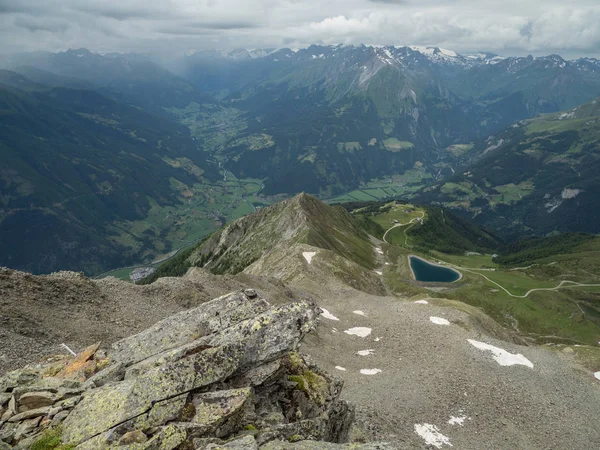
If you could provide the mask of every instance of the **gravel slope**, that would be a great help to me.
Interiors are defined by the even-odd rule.
[[[469,315],[455,309],[435,305],[444,301],[428,300],[430,304],[417,304],[390,297],[377,297],[335,286],[327,295],[321,295],[320,304],[340,321],[321,318],[318,331],[304,341],[302,351],[311,355],[323,368],[342,377],[346,382],[343,395],[358,405],[358,418],[371,437],[396,443],[401,448],[428,448],[426,441],[415,432],[415,426],[435,431],[433,424],[446,439],[430,440],[431,448],[452,447],[462,449],[580,449],[600,448],[600,383],[591,372],[576,364],[570,356],[547,348],[525,347],[495,339],[482,332]],[[481,341],[524,356],[533,364],[533,369],[523,365],[500,366],[489,352],[475,348],[466,339]],[[353,327],[372,327],[372,333],[364,338],[342,332]],[[451,325],[439,325],[430,321],[431,316],[447,319]],[[380,374],[362,375],[360,369],[380,369]],[[357,351],[374,349],[371,355],[359,356]],[[364,316],[354,314],[355,309],[364,312]],[[454,417],[454,424],[448,423]]]

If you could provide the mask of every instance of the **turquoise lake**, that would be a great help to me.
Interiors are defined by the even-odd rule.
[[[417,281],[428,282],[453,282],[458,280],[461,276],[459,272],[449,268],[443,267],[429,263],[420,258],[410,256],[409,259],[412,270]]]

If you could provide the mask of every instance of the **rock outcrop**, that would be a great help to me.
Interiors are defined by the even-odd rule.
[[[354,407],[339,399],[342,381],[325,373],[295,351],[302,338],[313,329],[320,310],[315,304],[303,300],[274,308],[252,289],[221,296],[197,308],[181,312],[158,323],[143,332],[117,342],[105,351],[96,343],[73,358],[59,357],[12,372],[0,379],[0,448],[26,448],[50,441],[45,448],[108,449],[184,449],[333,448],[346,440],[353,419]],[[387,448],[382,445],[362,448]]]

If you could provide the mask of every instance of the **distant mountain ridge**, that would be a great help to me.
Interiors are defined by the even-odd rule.
[[[476,222],[493,228],[508,236],[580,231],[599,234],[600,154],[600,98],[564,112],[545,115],[515,123],[503,131],[476,144],[462,155],[464,171],[432,187],[425,188],[418,197],[419,201],[436,202],[467,216]]]
[[[79,155],[84,142],[98,149],[108,144],[112,151],[80,155],[87,165],[106,170],[117,162],[118,148],[144,147],[145,173],[160,174],[157,182],[142,183],[140,165],[130,153],[108,178],[135,179],[139,187],[118,198],[118,207],[96,208],[86,219],[77,243],[100,235],[106,244],[115,239],[112,231],[99,227],[100,217],[141,218],[148,210],[147,198],[160,198],[159,205],[181,204],[182,196],[198,177],[209,179],[251,179],[264,195],[294,195],[302,191],[330,199],[373,180],[382,181],[394,177],[408,193],[438,182],[476,161],[476,155],[501,142],[495,138],[509,132],[513,124],[544,114],[568,111],[600,96],[600,62],[592,57],[568,61],[556,55],[537,57],[502,57],[486,52],[466,56],[438,47],[311,46],[305,49],[280,49],[190,52],[171,66],[175,73],[157,63],[151,55],[93,53],[85,49],[16,55],[1,62],[19,73],[0,73],[5,105],[0,124],[16,128],[9,144],[14,148],[42,148],[24,164],[12,163],[3,206],[31,199],[36,207],[52,196],[52,203],[62,203],[71,184],[64,179],[43,194],[15,188],[14,179],[46,178],[44,164],[30,164],[51,154],[49,140],[33,139],[30,130],[53,122],[52,134]],[[532,227],[488,221],[484,213],[475,220],[509,234],[544,232],[548,230],[589,231],[594,219],[579,219],[569,226],[544,223],[547,217],[541,213]],[[55,269],[63,262],[45,263],[36,268],[11,259],[10,266],[38,271]],[[165,158],[164,140],[155,135],[158,131],[181,143]],[[145,248],[153,248],[162,230],[143,237]],[[132,253],[119,247],[107,266]],[[430,201],[446,203],[459,201],[427,194]],[[119,127],[123,114],[133,121],[131,127]],[[215,217],[204,214],[206,221],[223,222],[219,210]],[[72,137],[73,130],[84,130],[87,138]],[[569,189],[592,190],[569,183],[561,183]],[[18,222],[10,228],[20,232],[25,222]],[[7,161],[22,160],[25,150]],[[129,211],[125,198],[135,199]],[[562,197],[562,193],[552,190],[552,198]],[[90,267],[99,268],[100,256]],[[142,240],[139,229],[134,242]],[[35,102],[43,106],[36,112]],[[125,247],[133,245],[127,237]]]
[[[76,270],[99,271],[136,260],[141,256],[133,247],[134,240],[124,244],[116,223],[144,218],[154,202],[166,205],[180,203],[180,192],[172,184],[191,185],[201,179],[218,179],[216,164],[207,163],[186,128],[104,96],[96,91],[39,85],[16,73],[0,71],[0,152],[2,156],[0,175],[0,265],[9,265],[39,273],[68,268]],[[156,249],[160,237],[149,231],[145,238],[147,247]]]

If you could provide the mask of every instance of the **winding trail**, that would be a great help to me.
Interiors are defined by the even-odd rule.
[[[585,284],[572,281],[568,280],[562,280],[556,287],[550,288],[535,288],[528,291],[523,295],[516,295],[507,290],[507,289],[498,283],[490,279],[483,274],[458,266],[452,264],[448,264],[449,266],[469,272],[469,273],[479,275],[491,283],[497,286],[507,293],[510,296],[516,298],[527,298],[532,292],[539,291],[555,291],[561,288],[566,284],[570,284],[574,287],[600,287],[600,284]]]
[[[464,267],[438,259],[439,261],[452,268],[480,276],[489,282],[500,288],[510,296],[516,298],[527,298],[532,293],[538,291],[555,291],[561,289],[566,284],[572,285],[572,287],[600,287],[600,283],[596,284],[588,284],[576,282],[569,280],[561,280],[557,286],[550,288],[532,288],[523,295],[517,295],[512,293],[502,285],[491,279],[478,271],[497,271],[493,268],[476,268]],[[401,224],[395,224],[386,231],[383,236],[383,241],[389,244],[385,237],[392,229],[403,226],[410,225],[405,231],[405,247],[408,247],[406,231],[412,227],[419,220],[423,220],[424,216],[424,212],[421,212],[421,217],[412,219],[409,222]],[[529,266],[515,268],[507,270],[525,270],[538,264],[533,264]]]
[[[405,246],[407,246],[407,241],[408,237],[405,233],[416,223],[423,220],[425,215],[424,211],[420,211],[421,215],[421,217],[411,219],[409,222],[401,224],[396,224],[391,227],[384,233],[383,237],[383,241],[389,244],[390,243],[386,240],[386,236],[392,229],[408,225],[411,225],[404,231],[405,237]]]

